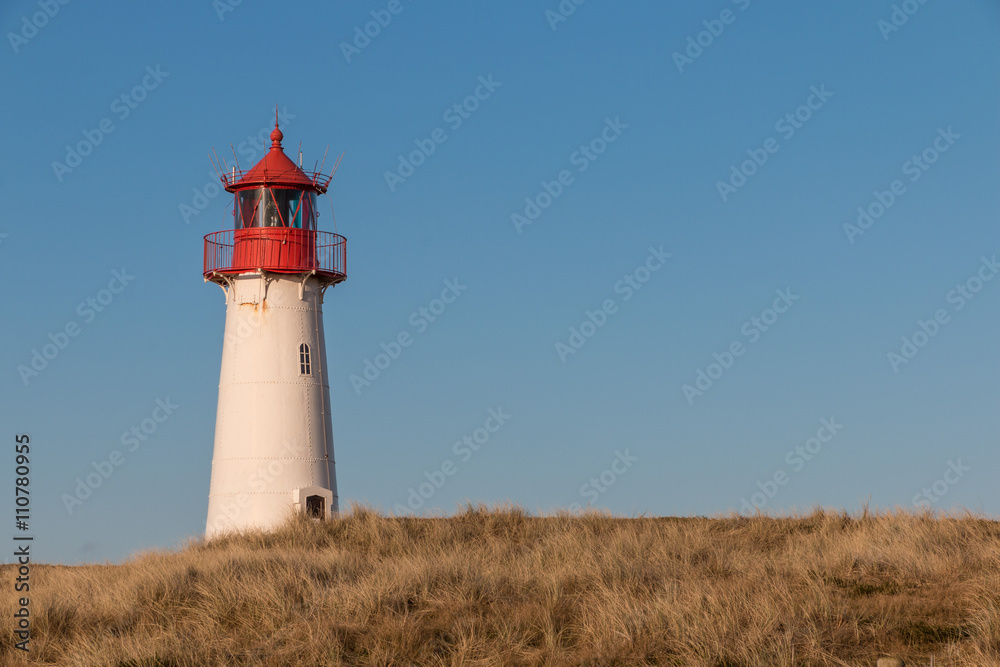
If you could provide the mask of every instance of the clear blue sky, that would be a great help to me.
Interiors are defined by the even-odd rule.
[[[588,0],[557,22],[559,2],[241,3],[67,3],[29,29],[39,3],[20,0],[0,6],[4,158],[0,165],[0,270],[4,289],[0,405],[4,434],[0,473],[13,486],[15,433],[31,435],[32,530],[39,559],[62,562],[118,560],[140,549],[173,546],[204,531],[224,318],[222,291],[201,278],[202,235],[229,227],[229,196],[208,187],[212,146],[232,163],[231,142],[245,168],[261,155],[247,139],[270,127],[276,102],[288,117],[282,128],[291,155],[301,140],[306,163],[347,152],[331,187],[338,231],[348,238],[349,280],[327,293],[325,309],[340,498],[392,510],[426,487],[419,512],[452,512],[462,501],[512,501],[539,512],[587,504],[625,515],[713,515],[756,505],[777,513],[823,506],[931,507],[999,514],[1000,284],[989,261],[1000,253],[999,6],[987,0],[929,1],[903,22],[890,1],[617,3]],[[86,499],[69,514],[64,498],[121,444],[121,434],[153,417],[157,399],[177,406]],[[350,381],[403,331],[414,340],[369,386]],[[419,314],[454,280],[467,288],[432,323]],[[22,376],[51,335],[66,344],[38,375]],[[492,408],[511,417],[475,451],[460,441],[479,436]],[[436,135],[435,151],[410,173],[399,161]],[[345,53],[375,12],[387,25]],[[856,229],[860,206],[880,215]],[[320,226],[332,231],[328,202]]]

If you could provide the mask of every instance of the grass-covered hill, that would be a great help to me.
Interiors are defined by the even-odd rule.
[[[471,507],[456,516],[425,519],[387,517],[363,508],[326,523],[295,519],[280,531],[195,542],[180,551],[143,554],[120,565],[67,567],[34,565],[31,574],[32,639],[26,664],[126,667],[208,667],[305,665],[704,665],[709,666],[874,665],[879,656],[896,655],[918,665],[986,667],[1000,664],[1000,523],[974,517],[939,517],[901,512],[853,516],[822,511],[795,518],[620,518],[599,514],[534,517],[519,509]],[[16,604],[12,584],[1,598],[0,665],[25,664],[10,623]],[[4,581],[13,582],[13,566],[4,566]]]

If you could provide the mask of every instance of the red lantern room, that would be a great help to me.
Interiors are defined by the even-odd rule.
[[[276,120],[275,128],[270,135],[272,142],[269,152],[249,171],[244,172],[235,167],[221,178],[227,192],[234,193],[234,228],[205,236],[204,276],[208,280],[221,283],[224,275],[261,271],[288,274],[312,273],[329,285],[346,280],[346,239],[339,235],[317,230],[316,196],[326,193],[331,177],[320,172],[307,173],[285,155],[281,143],[283,137]]]

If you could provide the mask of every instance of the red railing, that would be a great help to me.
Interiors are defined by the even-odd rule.
[[[327,232],[278,227],[265,227],[219,231],[205,236],[204,259],[204,275],[209,278],[213,273],[241,273],[260,269],[280,273],[302,273],[315,271],[339,282],[346,278],[346,239],[342,236]]]
[[[320,172],[312,172],[299,169],[294,170],[290,169],[286,171],[271,171],[266,173],[267,180],[272,183],[279,184],[285,182],[297,185],[301,188],[299,177],[302,173],[312,181],[312,185],[321,193],[325,193],[332,178],[332,174],[324,174]],[[233,168],[222,174],[222,181],[227,189],[236,186],[249,172]],[[254,187],[261,187],[260,183]]]

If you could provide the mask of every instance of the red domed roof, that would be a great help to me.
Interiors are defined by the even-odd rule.
[[[233,173],[224,174],[223,179],[227,191],[231,192],[264,186],[284,187],[297,189],[312,190],[321,194],[326,192],[330,178],[321,174],[307,174],[285,155],[281,143],[283,136],[276,121],[275,128],[270,135],[272,142],[269,152],[249,171],[243,172],[237,170]]]

